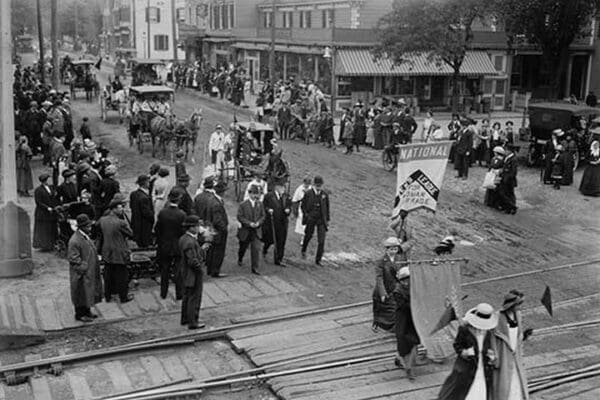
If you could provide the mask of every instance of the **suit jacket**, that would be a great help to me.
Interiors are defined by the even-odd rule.
[[[193,213],[201,219],[206,222],[206,218],[209,202],[209,198],[211,194],[206,190],[204,190],[194,198],[193,209]]]
[[[133,238],[133,233],[129,225],[125,220],[118,217],[115,213],[111,211],[100,218],[97,224],[100,231],[100,239],[98,247],[98,251],[106,263],[113,264],[128,264],[130,261],[130,253],[129,246],[127,242],[127,238]]]
[[[314,188],[312,188],[306,191],[301,203],[301,207],[303,214],[303,224],[312,223],[320,225],[321,224],[327,225],[330,219],[329,206],[329,198],[327,193],[321,190],[319,195],[317,195]]]
[[[172,190],[177,192],[181,194],[181,199],[179,204],[179,208],[181,209],[188,215],[192,214],[193,204],[194,206],[193,201],[190,195],[185,187],[179,185],[175,185]]]
[[[202,248],[197,239],[186,233],[184,233],[178,240],[180,256],[180,267],[182,282],[185,287],[194,287],[197,279],[202,279],[203,272],[202,268],[206,266],[206,253]]]
[[[186,215],[181,209],[168,205],[159,212],[154,230],[157,241],[157,256],[179,256],[179,239],[184,233],[184,229],[182,225]]]
[[[96,303],[100,302],[102,295],[102,283],[98,261],[98,256],[95,245],[90,239],[85,237],[80,231],[76,231],[71,237],[68,243],[68,258],[70,266],[69,272],[70,278],[71,299],[74,306],[79,307],[91,307]]]
[[[134,235],[134,239],[139,247],[146,247],[152,244],[152,228],[154,224],[154,212],[151,198],[149,194],[139,189],[131,193],[130,197],[131,219],[131,225]]]
[[[50,186],[50,194],[48,191],[43,185],[39,185],[34,191],[34,199],[36,206],[35,210],[34,215],[35,220],[42,221],[57,221],[57,214],[53,211],[48,211],[48,208],[53,208],[59,205],[55,190]]]
[[[241,241],[247,241],[255,238],[262,239],[262,225],[265,219],[265,212],[263,204],[259,201],[255,201],[255,207],[252,207],[250,200],[245,200],[239,205],[237,218],[241,225],[238,231],[238,239]],[[255,228],[249,226],[253,222],[258,222],[259,226]]]
[[[228,227],[228,218],[223,199],[219,199],[214,193],[207,191],[206,202],[206,210],[204,215],[199,217],[211,225],[216,230],[216,234],[212,241],[215,243],[225,243],[227,237]]]
[[[65,182],[59,185],[57,189],[57,193],[58,201],[62,204],[76,202],[78,199],[77,185],[74,183],[67,183]]]
[[[465,155],[468,152],[473,152],[473,131],[468,128],[464,128],[460,133],[456,145],[455,150],[457,154]]]
[[[266,218],[265,224],[270,224],[271,214],[267,211],[273,210],[272,217],[275,225],[287,224],[289,215],[289,211],[291,210],[291,200],[289,196],[285,193],[281,195],[278,200],[275,192],[270,192],[265,195],[263,202],[264,208],[265,208]],[[287,213],[284,211],[288,209]]]
[[[115,194],[120,192],[120,187],[119,182],[114,179],[110,177],[106,177],[100,181],[97,192],[98,192],[99,198],[98,204],[104,211],[107,207]]]

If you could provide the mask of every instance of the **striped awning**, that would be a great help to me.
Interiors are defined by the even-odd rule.
[[[410,57],[407,61],[399,65],[393,65],[392,61],[388,59],[374,60],[372,55],[368,49],[340,49],[336,51],[336,74],[339,76],[449,76],[453,74],[452,68],[443,62],[439,64],[429,61],[425,55],[415,56]],[[482,51],[467,51],[465,58],[461,67],[461,75],[473,76],[490,75],[498,75],[498,71],[495,68],[488,54]]]

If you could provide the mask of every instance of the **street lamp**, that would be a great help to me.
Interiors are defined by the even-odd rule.
[[[336,89],[335,66],[335,47],[326,46],[323,53],[323,57],[328,63],[330,67],[330,95],[331,101],[330,110],[333,118],[334,117],[336,98]]]

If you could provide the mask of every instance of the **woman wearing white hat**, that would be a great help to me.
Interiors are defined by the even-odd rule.
[[[463,319],[464,325],[460,326],[454,343],[454,347],[458,355],[451,373],[442,386],[438,396],[438,400],[487,400],[490,389],[487,384],[491,381],[492,368],[496,361],[496,355],[490,347],[492,340],[492,330],[498,325],[498,315],[490,304],[481,303],[466,313]]]
[[[401,267],[400,262],[407,260],[404,253],[400,253],[401,245],[400,240],[395,237],[388,237],[383,243],[385,250],[385,254],[375,268],[376,278],[375,287],[373,293],[373,330],[376,331],[380,328],[389,331],[393,329],[395,322],[395,301],[393,295],[395,289],[398,283],[396,276],[398,271]]]

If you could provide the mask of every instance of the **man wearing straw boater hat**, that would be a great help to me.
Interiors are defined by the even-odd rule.
[[[178,240],[180,263],[180,269],[182,281],[184,287],[181,312],[181,325],[187,325],[189,329],[197,329],[206,325],[198,321],[202,295],[203,283],[203,269],[206,268],[206,253],[211,245],[208,242],[200,245],[199,238],[206,230],[202,225],[200,218],[194,215],[191,215],[186,217],[182,225],[186,231]]]
[[[523,350],[522,345],[532,332],[532,329],[524,329],[520,310],[524,297],[522,292],[513,289],[505,295],[502,307],[500,311],[498,324],[494,330],[493,348],[498,356],[498,360],[493,375],[493,400],[525,400],[529,398],[526,373],[523,362]]]
[[[125,219],[124,207],[126,203],[126,198],[120,193],[116,193],[109,204],[107,213],[99,219],[98,224],[101,232],[98,250],[105,264],[105,288],[104,293],[106,302],[111,302],[113,294],[118,294],[122,304],[133,300],[133,295],[128,294],[128,284],[129,280],[128,276],[127,265],[130,260],[130,250],[127,241],[128,238],[133,238],[133,233],[128,223]]]
[[[68,252],[71,298],[75,311],[75,319],[84,322],[91,322],[97,316],[91,312],[91,307],[95,304],[100,302],[102,297],[102,284],[96,248],[90,237],[93,221],[85,214],[81,214],[76,217],[77,225],[77,230],[71,237],[68,243]]]
[[[442,386],[438,396],[438,400],[488,399],[489,388],[487,382],[491,382],[492,367],[496,364],[496,355],[492,348],[493,335],[492,330],[498,325],[498,313],[488,303],[481,303],[466,313],[463,319],[463,325],[460,326],[454,343],[454,347],[458,355],[451,373]]]

